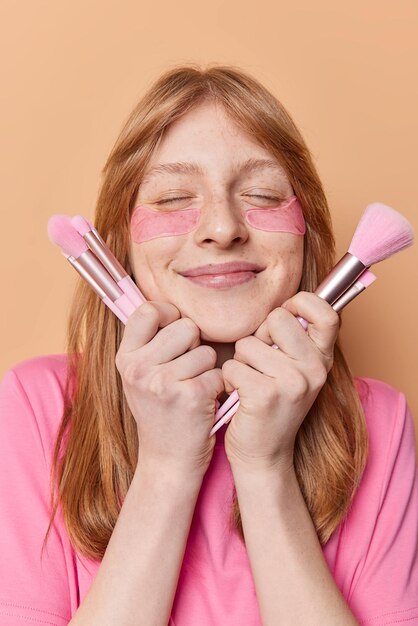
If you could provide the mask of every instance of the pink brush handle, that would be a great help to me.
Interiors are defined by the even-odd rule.
[[[303,318],[301,316],[297,316],[296,318],[301,324],[304,329],[307,330],[308,326],[308,322]]]
[[[122,312],[126,317],[129,317],[135,310],[137,308],[132,302],[126,293],[123,293],[123,294],[119,296],[120,297],[116,299],[114,303]]]
[[[146,301],[144,297],[130,276],[126,276],[117,283],[122,290],[129,298],[136,308],[138,307]]]
[[[107,297],[106,297],[102,299],[104,303],[125,325],[127,321],[127,316],[120,310],[118,306]]]

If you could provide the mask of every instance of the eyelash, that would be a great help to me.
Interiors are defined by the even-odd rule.
[[[157,201],[156,204],[165,204],[169,202],[177,200],[188,199],[188,197],[178,197],[174,198],[171,198],[163,200]],[[260,198],[277,201],[279,198],[263,195],[251,194],[247,194],[248,197],[255,197]]]

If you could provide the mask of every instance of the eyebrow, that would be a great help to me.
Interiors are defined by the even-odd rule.
[[[204,175],[205,173],[204,169],[196,162],[174,162],[172,163],[168,163],[158,164],[145,173],[142,183],[147,182],[153,177],[159,174],[167,173],[174,174],[185,174]],[[260,159],[250,158],[241,164],[236,164],[233,169],[236,172],[248,173],[265,169],[273,169],[283,174],[284,173],[283,169],[278,162],[271,159]]]

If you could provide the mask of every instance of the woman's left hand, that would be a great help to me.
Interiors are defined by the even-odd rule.
[[[225,362],[222,367],[225,389],[229,394],[237,388],[240,404],[227,429],[224,442],[226,454],[232,466],[244,467],[249,470],[268,469],[279,467],[285,470],[293,466],[293,452],[297,432],[324,384],[333,364],[335,343],[340,326],[340,318],[328,303],[315,294],[308,292],[299,292],[280,306],[273,310],[253,335],[241,339],[236,342],[234,358]],[[302,316],[309,324],[306,332],[296,317]],[[271,348],[274,343],[279,349]]]

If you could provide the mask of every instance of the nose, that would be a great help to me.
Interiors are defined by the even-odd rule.
[[[221,247],[226,248],[235,243],[241,243],[247,240],[248,236],[248,230],[242,214],[240,208],[233,203],[228,197],[216,198],[212,198],[205,203],[201,210],[199,222],[194,234],[196,242],[200,244],[210,244],[211,242]]]

